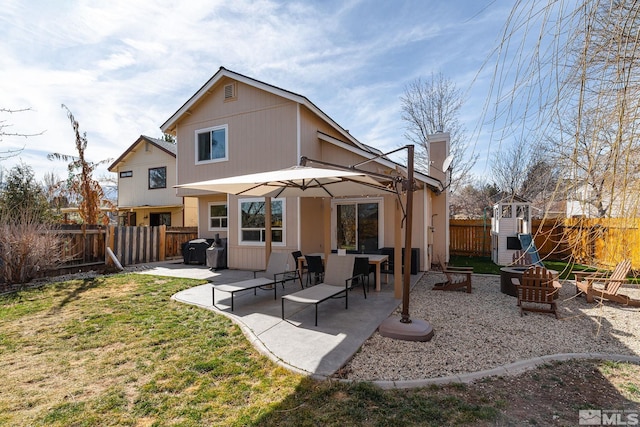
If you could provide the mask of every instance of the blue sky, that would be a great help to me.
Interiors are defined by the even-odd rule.
[[[142,134],[160,138],[160,126],[222,66],[305,96],[362,142],[387,151],[406,144],[399,100],[406,85],[417,78],[441,72],[467,94],[460,119],[469,133],[471,147],[480,155],[475,174],[487,174],[489,151],[497,148],[482,131],[476,134],[489,91],[493,69],[482,66],[500,42],[502,29],[514,3],[506,0],[326,1],[178,1],[114,0],[103,2],[68,0],[55,1],[5,0],[0,14],[0,109],[31,109],[25,112],[0,115],[0,119],[12,126],[4,131],[40,135],[28,138],[4,137],[0,144],[0,152],[25,146],[20,159],[33,167],[39,180],[49,170],[66,177],[66,164],[45,159],[49,152],[76,155],[73,132],[62,103],[73,112],[88,140],[87,158],[92,161],[117,157]],[[0,166],[8,170],[19,158],[1,160]],[[98,174],[107,175],[106,166]]]

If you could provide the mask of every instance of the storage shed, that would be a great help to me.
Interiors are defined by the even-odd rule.
[[[503,200],[497,203],[493,207],[493,214],[491,222],[491,229],[492,261],[499,265],[508,265],[512,263],[514,252],[527,248],[522,247],[520,239],[522,235],[530,236],[531,232],[531,210],[530,203],[526,200],[515,197],[507,200]]]

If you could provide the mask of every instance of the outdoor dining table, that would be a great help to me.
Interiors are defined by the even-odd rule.
[[[370,265],[374,265],[376,270],[376,285],[375,289],[378,293],[381,288],[381,264],[388,261],[388,255],[378,254],[349,254],[347,255],[367,257]],[[298,269],[300,273],[300,277],[302,277],[303,266],[305,261],[305,257],[304,255],[297,258],[298,264]],[[320,256],[324,262],[324,253],[310,253],[306,255],[313,256]]]

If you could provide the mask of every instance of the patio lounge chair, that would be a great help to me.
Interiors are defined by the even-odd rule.
[[[348,294],[353,282],[354,256],[350,255],[341,256],[336,254],[329,254],[326,265],[323,283],[290,294],[282,296],[282,319],[285,320],[284,308],[286,300],[293,302],[304,304],[315,304],[315,326],[317,326],[318,312],[318,305],[323,302],[331,298],[341,297],[345,297],[345,309],[348,309]],[[357,277],[361,284],[364,279],[363,275],[358,275]],[[366,290],[363,285],[363,291],[366,299]]]
[[[548,313],[554,314],[557,320],[558,317],[556,300],[561,285],[550,271],[543,267],[537,266],[533,266],[525,271],[522,276],[522,282],[517,278],[512,278],[512,281],[516,288],[517,292],[517,304],[520,308],[521,317],[525,311]],[[549,304],[549,308],[543,307]]]
[[[627,276],[631,268],[631,264],[630,260],[624,260],[618,264],[610,274],[593,272],[574,272],[577,295],[584,292],[587,302],[591,303],[595,301],[595,298],[605,299],[625,305],[640,307],[640,300],[634,299],[618,292],[623,283],[628,283]]]
[[[445,267],[444,264],[440,263],[441,272],[448,278],[445,282],[435,284],[432,290],[457,290],[465,287],[467,294],[472,292],[471,276],[473,272],[473,267],[452,267],[454,266]]]
[[[234,311],[234,297],[235,293],[253,289],[256,296],[258,289],[273,290],[274,294],[274,299],[277,299],[276,291],[278,283],[281,283],[284,289],[284,282],[292,280],[299,280],[302,288],[302,283],[297,269],[287,270],[289,254],[285,253],[277,253],[273,252],[270,255],[266,271],[254,271],[254,278],[238,282],[226,284],[212,284],[212,302],[215,307],[215,290],[231,293],[231,311]]]

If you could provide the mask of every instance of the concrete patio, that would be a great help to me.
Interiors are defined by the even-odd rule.
[[[382,321],[388,318],[400,304],[402,300],[394,298],[392,277],[387,284],[383,281],[380,293],[375,291],[372,285],[365,300],[361,287],[350,291],[347,311],[344,298],[325,301],[318,306],[318,327],[314,326],[314,305],[303,305],[285,301],[285,320],[281,319],[281,296],[301,289],[299,282],[287,282],[284,289],[278,284],[277,299],[273,299],[273,291],[259,290],[255,296],[252,290],[237,293],[234,298],[234,312],[230,307],[230,293],[216,292],[215,307],[212,300],[212,283],[218,284],[231,283],[254,277],[251,271],[225,269],[214,272],[202,265],[185,265],[180,260],[151,265],[136,273],[207,280],[211,282],[179,292],[172,297],[176,301],[201,307],[225,315],[239,325],[247,337],[258,350],[283,366],[303,373],[322,377],[331,375],[343,366],[369,337],[374,333]],[[411,275],[411,286],[415,284],[423,274]]]

